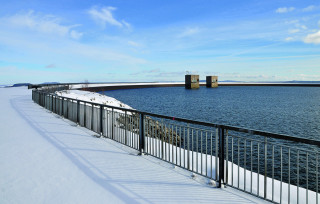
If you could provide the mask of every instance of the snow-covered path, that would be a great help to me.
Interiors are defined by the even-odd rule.
[[[24,88],[0,88],[0,105],[1,109],[0,120],[0,203],[264,203],[265,201],[230,188],[220,189],[208,186],[196,179],[191,179],[191,173],[161,161],[150,156],[137,156],[137,152],[111,140],[93,137],[94,133],[81,127],[75,127],[74,123],[59,117],[36,104],[31,101],[31,91]]]

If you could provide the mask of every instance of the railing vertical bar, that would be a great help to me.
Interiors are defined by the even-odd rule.
[[[162,140],[161,139],[162,133],[162,129],[161,124],[159,124],[159,128],[158,141],[157,139],[158,143],[158,152],[159,150],[158,158],[162,158],[162,152],[161,154],[162,149],[161,146]]]
[[[316,204],[318,204],[318,193],[319,195],[318,190],[318,183],[319,185],[318,180],[318,172],[319,174],[318,169],[318,153],[316,153]]]
[[[111,138],[110,133],[110,125],[111,127],[110,122],[110,118],[109,120],[110,114],[110,112],[107,107],[106,112],[106,120],[107,118],[106,127],[107,127],[106,130],[106,136],[109,138]]]
[[[272,202],[274,202],[274,145],[272,145]]]
[[[80,110],[80,101],[77,101],[76,105],[77,103],[77,115],[76,120],[77,124],[81,126],[80,123],[80,112],[79,114]]]
[[[210,161],[211,167],[211,179],[213,179],[213,163],[212,159],[213,155],[213,141],[212,143],[213,137],[213,133],[212,131],[211,131],[210,135],[211,133],[210,139],[211,145],[210,149],[211,149]],[[217,168],[215,168],[215,171],[217,171]],[[217,180],[217,178],[214,179]]]
[[[139,124],[138,122],[139,126],[139,148],[140,154],[142,154],[144,150],[143,151],[144,145],[144,125],[145,127],[144,120],[144,114],[140,113]]]
[[[247,141],[245,138],[244,143],[244,191],[246,191],[246,171],[247,167],[246,156],[246,151]]]
[[[237,156],[238,154],[237,163],[238,164],[237,167],[238,165],[237,171],[238,169],[237,175],[238,173],[237,183],[237,187],[239,190],[240,186],[240,140],[238,137],[237,142]]]
[[[155,123],[154,130],[154,153],[157,158],[158,153],[157,144],[157,135],[158,133],[156,124]]]
[[[225,162],[224,161],[225,157],[224,156],[225,149],[224,140],[224,130],[223,128],[219,128],[219,187],[220,189],[225,182],[224,175],[225,171],[224,166]]]
[[[297,150],[297,204],[299,203],[299,154],[300,150]]]
[[[225,181],[226,179],[225,183],[228,184],[228,177],[229,172],[228,170],[229,158],[228,154],[229,156],[228,152],[229,154],[229,149],[228,145],[229,147],[228,136],[228,130],[226,130],[226,172]]]
[[[190,136],[189,138],[190,134],[189,136],[190,132],[189,133],[190,130],[189,125],[188,123],[187,132],[187,149],[188,147],[187,152],[187,169],[190,170],[190,152],[189,148],[190,150],[190,144],[189,146],[190,142]]]
[[[127,111],[125,111],[125,122],[124,126],[126,127],[124,127],[125,133],[125,142],[129,147],[130,145],[128,140],[127,129]]]
[[[182,155],[182,146],[181,145],[182,141],[181,143],[182,137],[181,130],[181,126],[179,126],[179,133],[180,137],[179,141],[180,153],[179,157],[180,155],[180,160],[179,164],[180,168],[182,166],[181,161],[182,157],[181,153]]]
[[[259,179],[260,181],[259,177],[260,178],[259,174],[260,176],[260,144],[258,141],[257,146],[258,144],[257,149],[258,153],[257,151],[257,158],[258,156],[257,161],[258,166],[257,181],[257,194],[259,197],[260,192],[260,188],[259,184],[260,186]]]
[[[95,105],[91,104],[91,130],[94,131],[94,106]]]
[[[100,135],[103,136],[103,109],[104,109],[102,105],[100,107]]]
[[[151,155],[154,155],[154,135],[155,127],[154,129],[155,124],[154,126],[154,122],[153,120],[153,125],[151,127],[151,137],[150,144],[150,148],[151,152],[150,150]]]
[[[164,159],[164,145],[165,131],[163,128],[164,128],[163,119],[161,121],[161,128],[162,132],[161,137],[162,135],[161,141],[162,145],[161,146],[161,152],[162,156],[161,157],[163,161]]]
[[[291,149],[289,147],[288,150],[288,203],[290,203],[290,176],[291,178],[290,170],[291,172],[290,168],[290,164],[291,152],[290,154]]]
[[[308,165],[309,158],[309,154],[307,151],[306,156],[306,202],[307,204],[309,200],[308,198],[309,192],[308,194],[309,190],[309,163]]]
[[[264,172],[265,170],[264,175],[264,199],[267,199],[267,137],[265,137],[264,152]]]
[[[86,114],[87,110],[87,106],[85,101],[84,103],[84,127],[87,127],[87,112]]]
[[[145,152],[148,154],[150,153],[149,150],[149,139],[150,139],[149,135],[150,127],[149,120],[150,119],[146,118],[146,128],[145,135],[146,133],[146,138],[145,142],[146,148]],[[129,138],[129,142],[131,146],[133,146],[131,142],[132,142],[132,140],[130,136]],[[129,122],[130,124],[130,121]]]
[[[218,166],[218,152],[219,148],[218,144],[219,140],[218,137],[219,135],[218,128],[216,128],[215,139],[215,165],[216,173],[215,177],[217,181],[219,177],[218,176],[218,172],[220,172],[219,170],[220,166]]]
[[[68,120],[69,116],[69,99],[67,99],[66,102],[66,117]]]
[[[177,127],[178,128],[176,124],[175,128],[176,127],[175,143],[176,149],[176,163],[174,164],[178,165],[178,148],[177,150],[178,146],[178,143],[177,139],[178,135],[178,133],[177,129],[178,131]]]
[[[61,101],[62,101],[61,105],[62,107],[61,106],[62,111],[61,112],[61,116],[64,117],[64,98],[62,98]]]
[[[153,128],[154,132],[153,146],[154,148],[154,155],[157,156],[156,140],[157,136],[156,138],[157,134],[156,123]]]
[[[231,185],[234,186],[234,174],[233,170],[234,162],[234,138],[235,137],[231,136],[231,144],[232,142],[231,149],[231,165],[232,163],[231,168]]]
[[[199,173],[198,168],[199,165],[197,164],[199,163],[198,160],[199,145],[198,143],[199,139],[198,136],[199,138],[199,133],[198,135],[199,131],[197,129],[196,134],[196,152],[195,150],[196,156],[196,163],[195,161],[196,165],[196,172]]]
[[[208,158],[207,160],[208,156],[207,155],[208,151],[207,153],[208,143],[208,133],[206,130],[206,141],[205,139],[206,143],[206,147],[205,150],[206,148],[205,161],[205,175],[207,178],[208,174],[207,162]]]
[[[201,154],[201,169],[200,172],[202,176],[203,174],[203,147],[202,149],[203,143],[202,145],[203,141],[202,143],[203,137],[203,133],[201,130],[200,142],[201,148],[200,146],[201,151],[200,149],[201,153],[200,156]]]
[[[171,130],[172,130],[171,133],[171,149],[172,155],[171,153],[172,159],[172,163],[174,163],[174,149],[173,138],[174,126],[172,123]]]
[[[115,140],[114,135],[114,110],[112,107],[112,110],[111,115],[112,113],[111,118],[111,137],[114,141]]]
[[[159,127],[156,123],[155,128],[155,139],[154,137],[155,143],[155,156],[157,157],[161,157],[158,155],[160,155],[159,140],[159,133],[158,129]]]
[[[137,136],[136,135],[133,130],[133,118],[134,120],[133,116],[133,114],[130,118],[130,122],[129,120],[130,124],[130,128],[131,142],[131,146],[136,149],[137,149],[135,145],[135,141]]]
[[[252,192],[253,182],[253,141],[250,141],[250,154],[251,162],[250,160],[251,167],[250,172],[251,176],[250,183],[250,191],[251,195],[253,191]]]
[[[164,154],[165,152],[164,156],[164,160],[167,161],[168,155],[169,155],[167,149],[167,136],[168,138],[167,134],[167,130],[166,123],[164,123],[164,129],[165,133],[164,142]]]
[[[280,146],[280,178],[281,176],[280,181],[280,204],[282,203],[282,185],[283,177],[282,179],[283,169],[283,153],[282,146]]]
[[[194,170],[194,150],[193,152],[194,149],[193,144],[194,144],[193,129],[191,131],[191,146],[192,160],[192,164],[191,162],[192,168],[192,173]]]

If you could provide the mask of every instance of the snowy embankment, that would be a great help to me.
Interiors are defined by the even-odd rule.
[[[0,165],[0,203],[113,203],[264,203],[265,201],[230,188],[224,189],[211,188],[192,179],[189,173],[152,157],[144,156],[136,156],[137,152],[125,146],[108,139],[92,137],[93,132],[79,126],[75,127],[74,123],[60,117],[34,103],[31,99],[31,91],[24,87],[0,89],[0,104],[1,108],[0,121]]]
[[[129,109],[133,109],[133,108],[121,102],[114,98],[104,95],[92,92],[87,91],[71,90],[66,90],[62,91],[56,91],[55,93],[59,96],[67,97],[69,98],[76,99],[89,102],[97,103],[105,105],[109,105],[111,106],[125,108]]]

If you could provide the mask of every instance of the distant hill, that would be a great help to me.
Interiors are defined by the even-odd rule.
[[[18,83],[16,84],[11,85],[13,86],[8,86],[11,87],[16,87],[27,86],[31,84],[29,83]]]

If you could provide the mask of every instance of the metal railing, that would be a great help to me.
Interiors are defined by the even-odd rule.
[[[319,203],[319,153],[320,141],[234,127],[167,116],[79,100],[60,96],[39,90],[32,90],[32,98],[35,102],[49,110],[95,132],[100,135],[111,139],[147,154],[213,180],[217,182],[219,187],[226,185],[275,203]]]

